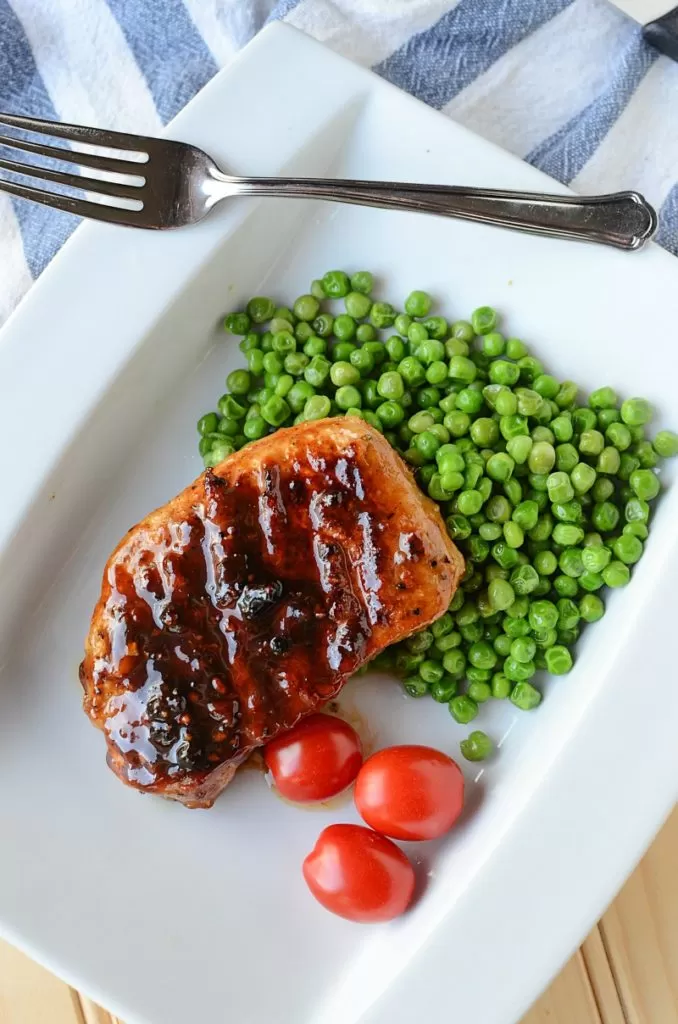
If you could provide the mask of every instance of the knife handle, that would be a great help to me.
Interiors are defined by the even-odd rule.
[[[645,40],[651,45],[678,63],[678,6],[659,18],[645,25],[642,33]]]

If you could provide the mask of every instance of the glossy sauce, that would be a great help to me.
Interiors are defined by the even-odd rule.
[[[408,570],[423,554],[424,545],[413,533],[403,533],[387,544],[388,525],[367,496],[355,450],[349,447],[339,456],[321,457],[310,450],[284,466],[263,459],[256,472],[236,476],[233,484],[209,470],[197,484],[192,512],[178,522],[169,517],[157,527],[131,531],[109,564],[101,641],[108,654],[80,667],[88,713],[105,730],[118,772],[135,786],[160,790],[185,775],[199,780],[224,763],[240,764],[258,746],[335,696],[348,676],[377,650],[369,644],[376,625],[389,625],[389,611],[382,599],[385,574],[392,588],[407,589]],[[411,608],[414,629],[419,608]]]

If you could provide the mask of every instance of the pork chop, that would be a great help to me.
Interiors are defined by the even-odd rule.
[[[191,805],[209,807],[252,751],[335,697],[349,676],[386,647],[430,623],[447,609],[465,564],[447,534],[437,506],[417,488],[411,472],[381,434],[356,417],[309,422],[275,432],[232,455],[130,530],[108,559],[80,670],[86,714],[106,735],[109,767],[128,785]]]

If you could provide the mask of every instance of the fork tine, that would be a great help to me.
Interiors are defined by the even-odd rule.
[[[141,201],[140,186],[133,186],[82,176],[76,173],[68,173],[56,171],[49,168],[25,164],[9,160],[0,159],[0,168],[30,177],[48,181],[52,181],[82,190],[92,191],[111,197],[133,199]]]
[[[0,123],[6,125],[63,138],[82,143],[144,153],[148,153],[156,140],[147,137],[126,133],[81,126],[0,112]]]
[[[95,154],[83,153],[59,146],[52,146],[44,145],[17,138],[11,138],[0,135],[0,146],[4,146],[89,167],[124,174],[135,174],[143,176],[143,169],[147,166],[145,162],[130,161]]]
[[[32,200],[43,204],[78,216],[101,220],[129,226],[139,226],[138,211],[106,205],[48,192],[43,190],[10,182],[0,179],[0,190],[21,198]],[[144,223],[144,227],[153,227],[156,225]]]

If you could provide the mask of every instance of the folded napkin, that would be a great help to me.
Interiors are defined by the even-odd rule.
[[[153,135],[270,20],[282,19],[378,74],[581,192],[602,192],[634,187],[643,192],[660,211],[659,243],[678,254],[678,65],[659,55],[642,40],[638,26],[601,0],[304,0],[0,0],[0,109]],[[0,324],[11,312],[78,223],[68,215],[0,194]]]

